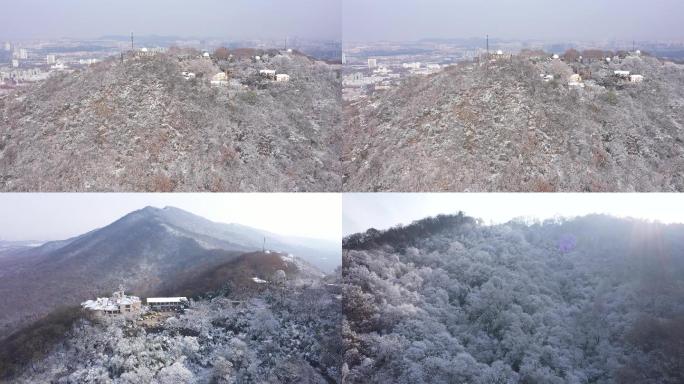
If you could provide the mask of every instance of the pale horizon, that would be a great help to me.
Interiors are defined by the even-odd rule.
[[[122,0],[115,2],[107,2],[83,0],[62,0],[58,2],[46,0],[21,0],[5,4],[0,15],[0,41],[18,39],[22,40],[68,38],[89,39],[114,35],[128,36],[132,30],[136,35],[181,36],[213,37],[229,39],[254,39],[294,37],[341,40],[341,0],[237,0],[233,1],[209,0],[198,0],[191,3],[178,0],[148,0],[142,3],[131,0]]]
[[[345,41],[411,41],[433,38],[468,38],[489,36],[493,38],[516,40],[563,41],[584,41],[639,40],[643,41],[684,40],[684,25],[681,21],[681,16],[684,12],[684,2],[676,0],[658,0],[649,2],[637,0],[606,0],[600,1],[580,0],[567,4],[553,3],[543,0],[489,0],[485,2],[472,0],[345,0],[343,10],[343,31]]]
[[[684,223],[684,198],[676,194],[604,194],[528,193],[524,194],[508,193],[499,194],[485,193],[464,194],[454,193],[353,193],[343,195],[343,236],[364,232],[372,227],[382,231],[398,225],[408,225],[415,221],[442,214],[457,214],[460,210],[467,216],[483,220],[486,225],[504,224],[512,220],[522,218],[541,221],[548,219],[561,218],[569,219],[594,214],[603,214],[621,218],[631,218],[668,224]]]
[[[193,193],[151,194],[67,193],[51,194],[37,193],[23,194],[5,193],[0,200],[0,241],[48,241],[63,240],[108,225],[131,212],[150,206],[161,208],[168,206],[179,208],[215,222],[230,224],[235,223],[282,235],[324,240],[337,243],[341,241],[341,195],[317,193],[298,194],[276,193],[239,193],[209,194]]]

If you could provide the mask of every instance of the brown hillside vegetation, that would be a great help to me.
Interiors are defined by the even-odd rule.
[[[336,68],[299,55],[265,51],[260,61],[250,59],[253,50],[235,50],[230,61],[201,58],[181,52],[142,58],[129,58],[123,63],[114,59],[93,66],[85,70],[57,75],[43,83],[0,97],[0,191],[332,191],[340,189],[339,162],[339,131],[341,119],[340,87]],[[267,68],[291,75],[288,83],[277,83],[259,75],[259,70]],[[212,86],[209,80],[221,72],[229,74],[226,84]],[[195,78],[183,79],[183,71],[195,73]]]
[[[351,103],[345,107],[345,140],[342,160],[344,188],[348,191],[684,191],[684,67],[649,57],[630,56],[607,63],[601,60],[582,64],[535,57],[528,53],[529,58],[517,57],[481,65],[476,63],[462,64],[431,76],[410,78],[397,88],[375,94],[372,98]],[[631,83],[614,75],[614,70],[624,70],[645,76],[644,83]],[[581,74],[583,88],[568,85],[572,74]],[[546,82],[541,75],[552,75],[554,80]]]

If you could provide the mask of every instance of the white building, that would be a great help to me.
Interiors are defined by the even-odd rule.
[[[559,59],[559,55],[557,54],[555,54],[551,57],[554,59]]]
[[[4,50],[7,51],[11,51],[11,43],[9,42],[5,42],[4,45]]]
[[[290,80],[290,76],[287,74],[277,74],[276,77],[276,81],[279,82],[289,82]]]
[[[379,75],[388,75],[391,71],[390,69],[384,66],[379,66],[378,68],[374,70],[374,74],[375,73]]]
[[[25,60],[28,59],[28,52],[27,50],[22,48],[22,49],[19,50],[19,59]]]
[[[96,59],[92,58],[94,59],[79,59],[79,64],[84,65],[92,65],[97,63],[101,60]],[[153,53],[152,54],[153,56]]]
[[[377,59],[368,59],[368,68],[372,70],[378,66],[377,61]]]
[[[13,59],[12,62],[12,67],[17,68],[19,67],[19,60],[15,59]]]
[[[88,300],[80,304],[84,309],[103,314],[111,315],[115,314],[132,313],[139,312],[141,309],[141,301],[139,297],[125,295],[123,287],[119,287],[119,291],[113,293],[112,297],[108,298],[98,298],[95,300]]]
[[[228,78],[226,74],[227,73],[222,72],[215,75],[211,78],[211,85],[216,86],[227,86],[228,84]]]
[[[160,311],[171,311],[180,309],[187,305],[188,301],[187,297],[158,297],[156,298],[146,298],[147,305],[153,310]]]
[[[47,55],[46,57],[46,61],[48,65],[54,65],[56,62],[56,56],[54,55]]]
[[[615,76],[626,79],[630,77],[630,72],[628,71],[619,70],[615,70],[614,72]]]
[[[639,83],[643,82],[644,78],[644,76],[642,75],[631,75],[630,78],[630,82],[635,83]]]
[[[143,47],[137,52],[137,56],[140,57],[151,57],[156,55],[156,53],[145,47]]]
[[[55,65],[51,66],[51,69],[58,70],[60,70],[59,71],[68,69],[68,66],[61,62],[57,62]]]
[[[403,63],[402,66],[403,68],[413,70],[417,70],[421,68],[421,63],[419,62],[414,62],[412,63]]]

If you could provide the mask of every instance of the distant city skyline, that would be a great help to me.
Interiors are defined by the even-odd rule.
[[[518,40],[562,41],[661,40],[671,40],[684,41],[684,25],[681,21],[681,16],[684,12],[684,2],[677,0],[657,0],[653,1],[633,0],[605,0],[601,1],[581,0],[565,4],[551,3],[545,0],[489,0],[485,1],[471,0],[345,0],[342,15],[344,41],[411,41],[430,38],[484,38],[487,34],[495,38]]]
[[[239,0],[233,1],[211,0],[197,0],[191,3],[178,0],[149,0],[142,2],[131,0],[120,0],[116,2],[104,2],[84,0],[62,0],[57,2],[46,0],[24,0],[6,3],[0,15],[0,40],[54,39],[59,38],[91,39],[109,35],[129,35],[132,31],[139,35],[179,36],[190,37],[210,37],[230,39],[270,39],[290,37],[331,40],[341,40],[341,0]]]

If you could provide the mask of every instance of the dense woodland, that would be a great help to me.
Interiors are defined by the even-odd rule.
[[[504,225],[488,226],[460,214],[426,219],[407,226],[350,236],[344,241],[343,276],[345,284],[343,333],[345,348],[343,379],[350,383],[670,383],[684,383],[684,227],[602,216],[540,222],[514,221]]]

